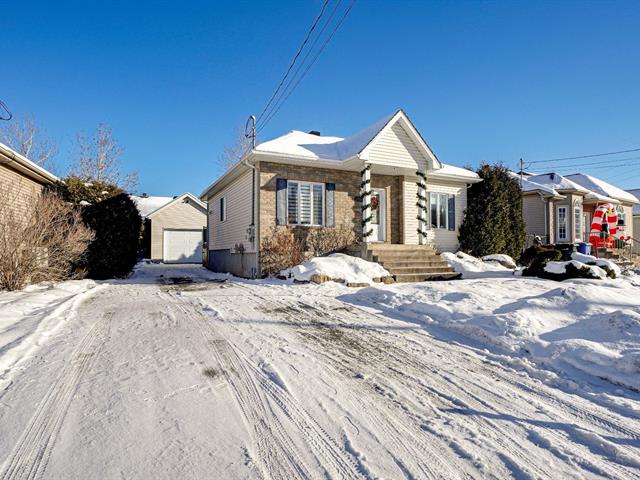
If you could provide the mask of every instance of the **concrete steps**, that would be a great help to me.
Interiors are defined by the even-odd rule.
[[[368,244],[363,256],[367,260],[376,262],[380,264],[391,273],[397,282],[415,282],[456,279],[460,277],[447,262],[443,260],[433,247],[425,245],[372,244]]]

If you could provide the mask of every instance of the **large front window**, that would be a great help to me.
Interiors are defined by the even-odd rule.
[[[448,203],[449,195],[442,193],[430,193],[430,212],[431,228],[448,229],[448,220],[449,216],[448,209]]]
[[[321,226],[324,222],[324,184],[307,182],[293,181],[288,181],[288,223],[296,225],[314,225]]]

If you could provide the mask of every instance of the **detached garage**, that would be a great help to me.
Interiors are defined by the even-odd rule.
[[[145,220],[145,228],[147,240],[149,244],[148,255],[151,260],[160,261],[167,263],[202,263],[202,259],[204,232],[206,225],[206,205],[190,193],[184,194],[164,202],[156,201],[163,204],[143,215],[144,205],[153,203],[154,199],[167,198],[165,197],[138,197],[134,199]]]

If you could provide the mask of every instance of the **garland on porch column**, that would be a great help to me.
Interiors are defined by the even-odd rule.
[[[418,187],[416,194],[417,199],[416,205],[418,208],[418,216],[417,214],[418,225],[417,232],[419,236],[419,243],[422,244],[426,243],[427,234],[426,230],[428,214],[427,199],[426,195],[427,185],[426,186],[427,177],[425,173],[421,171],[417,171],[416,174],[418,178],[416,184]]]
[[[361,193],[360,197],[362,204],[361,208],[362,212],[362,230],[363,240],[365,240],[373,234],[373,229],[370,228],[370,224],[372,217],[370,206],[371,206],[371,181],[370,177],[371,165],[366,164],[364,168],[360,173],[362,178],[361,186]]]

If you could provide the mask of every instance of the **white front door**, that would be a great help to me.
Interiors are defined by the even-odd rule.
[[[386,195],[384,189],[372,189],[371,200],[371,227],[373,231],[369,241],[376,242],[384,242],[386,239]]]
[[[163,235],[163,263],[202,263],[202,249],[203,235],[202,230],[164,230]]]

